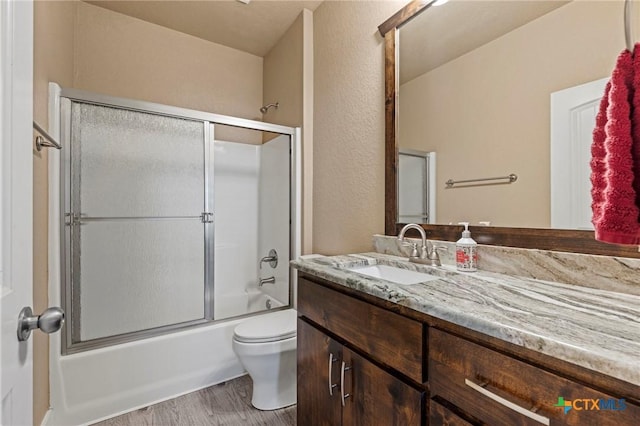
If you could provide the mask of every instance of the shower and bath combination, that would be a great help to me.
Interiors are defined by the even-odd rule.
[[[123,341],[115,336],[147,337],[177,325],[183,326],[248,314],[245,291],[259,291],[264,283],[275,284],[258,276],[258,269],[265,262],[273,268],[278,265],[276,251],[289,254],[290,154],[291,135],[283,128],[274,129],[281,135],[258,146],[241,141],[256,136],[249,133],[235,142],[219,140],[217,119],[190,111],[127,100],[111,99],[88,93],[73,92],[63,103],[64,138],[66,143],[64,216],[78,219],[63,226],[68,266],[65,275],[69,326],[66,335],[66,354]],[[227,232],[240,220],[257,224],[247,237],[254,241],[245,248],[237,244],[238,234]],[[288,277],[282,276],[283,282],[274,296],[286,306],[290,301]],[[248,276],[239,276],[229,268],[232,263],[244,271],[252,263],[256,268]],[[122,314],[110,319],[109,312],[116,306]],[[181,255],[167,256],[169,246]],[[257,263],[260,254],[270,250],[269,254]],[[147,294],[153,294],[153,303],[148,301]],[[237,122],[229,117],[229,125]]]
[[[68,317],[60,339],[52,339],[51,405],[56,409],[53,424],[83,424],[162,399],[245,374],[229,339],[240,318],[277,313],[291,308],[293,279],[287,261],[299,254],[299,129],[146,102],[109,97],[53,85],[57,101],[51,104],[63,150],[51,156],[50,168],[53,198],[50,223],[52,251],[52,297],[65,307]],[[90,393],[73,391],[90,388],[100,382],[99,390]],[[276,136],[261,144],[263,131]]]

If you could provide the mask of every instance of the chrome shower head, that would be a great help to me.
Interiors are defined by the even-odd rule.
[[[277,102],[275,103],[269,104],[260,108],[260,112],[263,114],[264,114],[270,109],[268,108],[275,107],[277,110],[279,106],[279,102]]]

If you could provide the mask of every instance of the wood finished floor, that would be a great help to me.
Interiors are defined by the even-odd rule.
[[[251,406],[252,382],[248,375],[239,378],[151,406],[147,407],[104,421],[94,424],[98,426],[144,426],[148,425],[161,426],[238,426],[243,425],[291,426],[296,425],[296,406],[272,411],[260,411]]]

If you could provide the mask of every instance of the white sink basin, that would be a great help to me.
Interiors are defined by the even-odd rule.
[[[346,268],[347,270],[371,277],[382,279],[393,282],[397,284],[410,285],[440,279],[436,276],[411,270],[410,270],[384,265],[375,265],[371,266],[361,266]]]

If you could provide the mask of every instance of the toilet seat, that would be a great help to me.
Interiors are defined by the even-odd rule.
[[[296,336],[296,325],[297,311],[290,309],[272,313],[268,315],[255,318],[244,321],[235,328],[234,333],[234,339],[239,342],[248,343],[264,343],[284,340]]]

